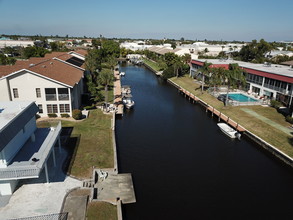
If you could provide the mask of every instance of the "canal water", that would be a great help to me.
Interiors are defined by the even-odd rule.
[[[191,103],[177,92],[175,88],[159,79],[151,72],[143,67],[129,65],[120,67],[121,71],[126,72],[126,76],[122,78],[122,85],[131,85],[133,98],[136,104],[134,109],[125,112],[124,116],[116,121],[116,136],[119,166],[119,173],[132,173],[137,203],[123,205],[123,216],[125,220],[186,219],[293,219],[293,174],[291,170],[245,138],[238,140],[231,140],[220,131],[216,124],[216,120],[212,118],[199,106]]]

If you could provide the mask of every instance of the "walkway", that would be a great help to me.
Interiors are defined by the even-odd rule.
[[[251,115],[252,116],[253,116],[264,122],[277,129],[283,131],[281,132],[285,132],[287,134],[292,135],[293,131],[293,130],[292,130],[277,123],[261,115],[260,115],[252,110],[250,109],[245,108],[241,108],[241,110]]]
[[[121,82],[120,78],[119,71],[114,71],[114,75],[115,79],[114,84],[114,103],[117,107],[116,115],[117,114],[123,115],[123,109],[124,107],[122,103],[121,88]]]

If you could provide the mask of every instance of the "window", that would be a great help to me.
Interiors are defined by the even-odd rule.
[[[37,105],[39,109],[39,113],[43,113],[43,108],[41,104],[39,104]]]
[[[36,97],[39,98],[41,97],[41,92],[40,88],[36,88]]]
[[[17,88],[13,88],[13,94],[14,98],[19,98],[18,88],[17,90]]]
[[[66,88],[58,88],[58,99],[61,100],[69,100],[69,98],[68,89]]]
[[[57,104],[48,104],[47,107],[47,112],[48,114],[53,113],[58,113],[58,111]]]
[[[69,104],[61,104],[59,105],[60,113],[66,113],[70,112],[70,108]]]
[[[45,88],[46,100],[47,101],[56,101],[57,99],[56,93],[56,89],[54,88]]]

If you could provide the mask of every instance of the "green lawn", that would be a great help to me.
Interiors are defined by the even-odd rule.
[[[157,72],[161,71],[161,67],[158,65],[159,64],[148,59],[143,59],[143,62],[148,65],[153,69],[157,71]]]
[[[279,130],[251,115],[241,110],[241,108],[246,108],[252,110],[258,114],[263,116],[279,124],[280,126],[289,127],[290,125],[285,119],[283,115],[278,113],[275,109],[271,107],[255,106],[239,106],[235,107],[231,106],[225,107],[223,103],[217,100],[217,99],[206,92],[202,94],[200,84],[196,83],[193,79],[187,76],[183,76],[185,77],[173,78],[171,80],[192,93],[201,99],[225,114],[235,121],[237,122],[247,129],[285,153],[292,157],[293,157],[292,136],[289,135]]]
[[[97,109],[90,111],[89,117],[83,121],[70,121],[62,120],[62,127],[74,127],[71,135],[72,139],[77,139],[75,155],[72,159],[70,168],[69,169],[69,173],[74,176],[81,178],[90,178],[92,175],[92,167],[94,166],[100,168],[114,168],[114,159],[111,124],[112,115],[108,115],[104,114],[101,110]],[[38,122],[38,127],[43,127],[50,126],[52,120],[48,121],[42,121]],[[73,141],[71,145],[75,145],[75,141]]]
[[[117,220],[117,207],[109,203],[103,202],[90,202],[88,205],[86,217],[89,220]]]

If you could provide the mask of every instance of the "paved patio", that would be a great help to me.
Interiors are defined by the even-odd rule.
[[[36,216],[49,214],[56,213],[60,212],[65,195],[71,190],[78,187],[82,187],[82,181],[69,177],[64,174],[62,170],[62,165],[67,155],[66,151],[63,148],[61,154],[56,149],[56,155],[57,167],[54,167],[53,164],[52,155],[48,160],[48,166],[50,183],[46,183],[45,173],[43,169],[39,179],[30,179],[24,180],[19,183],[19,188],[14,192],[9,201],[10,202],[3,207],[0,207],[0,213],[1,219],[19,218]],[[5,203],[4,198],[0,198],[2,201],[2,205]]]

